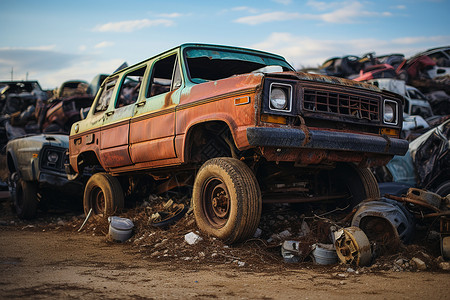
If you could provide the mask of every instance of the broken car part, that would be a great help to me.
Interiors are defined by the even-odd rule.
[[[338,262],[338,256],[336,252],[335,246],[332,244],[324,244],[318,243],[312,246],[313,249],[312,254],[315,263],[322,265],[326,265],[335,264]]]
[[[370,241],[383,245],[390,245],[393,243],[398,243],[400,239],[404,242],[409,242],[413,236],[414,228],[414,219],[409,211],[402,204],[397,202],[398,201],[383,198],[373,201],[367,201],[360,204],[352,219],[351,226],[358,227],[362,229]]]
[[[351,264],[357,266],[367,266],[370,262],[372,257],[371,248],[369,241],[363,230],[357,227],[347,227],[339,230],[335,232],[335,245],[336,251],[341,263],[347,264]]]

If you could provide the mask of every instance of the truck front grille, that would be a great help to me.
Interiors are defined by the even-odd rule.
[[[380,121],[380,110],[379,106],[380,100],[377,96],[353,94],[348,94],[341,92],[312,89],[305,88],[303,91],[303,111],[320,112],[355,118],[358,119],[366,119],[372,121]]]

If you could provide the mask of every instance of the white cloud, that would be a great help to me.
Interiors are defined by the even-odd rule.
[[[280,11],[249,16],[238,18],[234,22],[251,25],[256,25],[269,22],[290,20],[297,19],[317,20],[329,23],[349,24],[358,22],[365,17],[391,17],[392,13],[387,11],[383,12],[376,12],[367,10],[361,2],[355,1],[331,2],[331,3],[315,1],[308,1],[307,5],[312,7],[315,9],[324,12],[319,14],[308,13],[286,12]]]
[[[106,41],[102,41],[104,42],[101,42],[95,45],[94,48],[98,49],[101,48],[110,47],[114,45],[116,43]]]
[[[279,3],[284,5],[288,5],[292,3],[292,0],[271,0],[274,2]]]
[[[178,13],[168,13],[164,14],[159,14],[160,17],[165,18],[177,18],[182,16],[182,14]]]
[[[151,20],[147,19],[142,19],[140,20],[135,20],[116,22],[112,22],[97,26],[92,30],[100,32],[130,32],[138,30],[143,28],[155,26],[171,26],[175,24],[172,20],[162,19]]]
[[[406,6],[404,5],[395,5],[397,6],[393,6],[392,8],[400,10],[405,10],[406,8]]]
[[[86,51],[87,47],[86,45],[81,45],[78,47],[79,51],[84,52],[82,51]]]
[[[250,48],[254,48],[283,55],[295,68],[306,67],[315,67],[322,64],[325,60],[331,57],[349,55],[361,55],[365,53],[375,51],[377,55],[393,53],[402,53],[408,57],[432,47],[450,43],[450,36],[410,37],[400,39],[382,40],[373,38],[359,39],[332,40],[314,39],[307,37],[294,35],[290,33],[272,33],[267,39],[256,44],[247,46]]]
[[[301,18],[301,14],[297,13],[281,12],[273,12],[269,13],[266,13],[258,15],[242,17],[235,20],[234,22],[246,24],[251,25],[257,25],[263,23],[277,21],[284,21],[293,19],[297,19]]]
[[[50,51],[55,49],[57,47],[54,45],[45,45],[41,46],[23,47],[4,47],[0,48],[0,51],[8,51],[15,50],[34,51]]]

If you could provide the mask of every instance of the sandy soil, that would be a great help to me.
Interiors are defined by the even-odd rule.
[[[175,261],[160,262],[147,259],[132,248],[130,244],[120,244],[108,242],[104,236],[93,236],[85,232],[49,231],[38,231],[8,226],[1,226],[0,231],[0,299],[69,299],[73,298],[94,299],[204,299],[213,298],[236,299],[337,299],[341,298],[390,299],[450,299],[450,273],[418,272],[400,272],[384,271],[361,274],[344,272],[328,267],[306,266],[302,265],[279,268],[269,265],[265,271],[253,271],[251,266],[238,267],[230,264],[203,264]]]

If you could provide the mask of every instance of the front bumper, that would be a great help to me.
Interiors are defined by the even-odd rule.
[[[66,192],[69,194],[81,194],[83,191],[83,186],[81,182],[77,181],[69,181],[66,174],[58,174],[43,172],[41,171],[39,175],[39,185],[43,188],[47,188]]]
[[[247,129],[247,138],[250,145],[256,147],[296,148],[317,149],[363,152],[376,154],[397,155],[403,155],[407,152],[409,145],[408,141],[401,139],[384,136],[377,136],[351,133],[320,130],[311,130],[306,134],[302,129],[286,128],[251,127]]]

